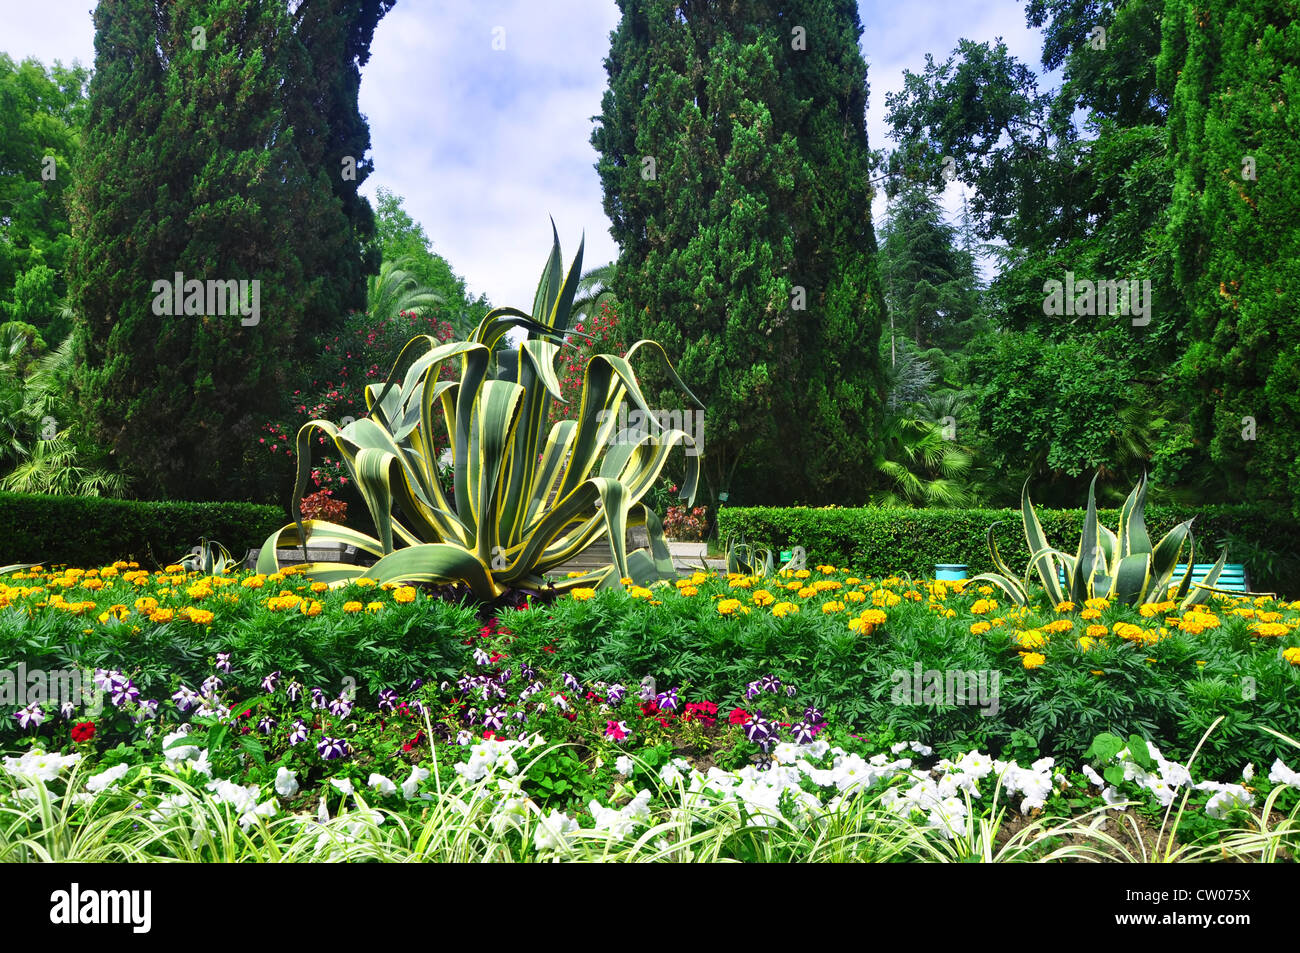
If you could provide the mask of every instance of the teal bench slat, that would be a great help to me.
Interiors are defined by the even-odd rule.
[[[1244,564],[1225,564],[1216,583],[1215,588],[1241,592],[1249,592],[1248,578]],[[1213,564],[1194,564],[1191,571],[1193,584],[1200,581],[1213,569]],[[1171,576],[1171,584],[1177,584],[1187,571],[1187,564],[1178,564]],[[1066,584],[1065,570],[1058,567],[1058,576],[1062,585]]]

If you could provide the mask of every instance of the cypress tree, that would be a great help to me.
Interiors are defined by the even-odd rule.
[[[269,474],[254,451],[261,423],[280,414],[313,337],[363,299],[359,290],[365,214],[359,236],[333,181],[341,178],[327,122],[342,98],[302,93],[313,44],[305,44],[279,0],[182,0],[164,5],[144,0],[102,0],[96,10],[96,71],[90,87],[89,113],[71,208],[75,242],[70,282],[79,322],[79,396],[98,435],[131,471],[139,494],[176,498],[271,498],[282,488],[284,474]],[[214,313],[207,295],[203,306],[168,315],[155,283],[174,282],[178,273],[184,281],[247,281],[243,311]],[[337,54],[328,44],[316,43],[323,56]],[[349,149],[361,143],[352,131]],[[345,179],[344,193],[358,184]]]
[[[606,62],[609,84],[593,139],[613,236],[620,246],[615,292],[627,311],[628,339],[651,338],[663,344],[685,382],[705,404],[705,476],[713,491],[729,490],[733,502],[852,502],[866,499],[872,477],[870,462],[880,427],[883,383],[877,350],[883,310],[870,209],[870,161],[865,130],[866,67],[857,43],[862,30],[854,3],[762,0],[741,4],[671,0],[620,0],[621,17]],[[684,397],[664,397],[670,407],[684,407]],[[649,380],[662,380],[647,363]]]
[[[1195,399],[1192,420],[1196,441],[1222,471],[1231,492],[1286,501],[1300,516],[1300,338],[1297,334],[1300,279],[1300,171],[1296,162],[1295,130],[1300,126],[1300,3],[1288,0],[1168,0],[1165,13],[1159,78],[1174,93],[1169,118],[1170,148],[1176,175],[1169,234],[1174,252],[1174,278],[1190,309],[1191,339],[1181,369]]]

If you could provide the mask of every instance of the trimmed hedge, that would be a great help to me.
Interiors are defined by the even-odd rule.
[[[224,544],[237,558],[250,548],[260,546],[270,534],[291,520],[286,512],[275,506],[234,502],[164,502],[27,494],[0,493],[0,565],[37,562],[47,566],[63,563],[79,567],[106,565],[118,560],[135,560],[145,567],[172,562],[198,544],[201,536]]]
[[[987,547],[987,529],[996,523],[995,538],[1003,559],[1013,568],[1021,571],[1030,559],[1019,509],[939,509],[723,507],[717,517],[719,539],[742,538],[752,544],[780,550],[796,544],[805,547],[810,565],[830,563],[875,576],[907,571],[912,576],[932,576],[938,563],[966,563],[971,575],[993,570]],[[1231,534],[1249,544],[1248,552],[1229,552],[1229,562],[1245,562],[1253,590],[1300,594],[1300,524],[1263,506],[1225,505],[1198,507],[1147,505],[1145,521],[1154,543],[1178,522],[1195,517],[1192,528],[1197,562],[1212,562],[1219,554],[1218,540]],[[1038,508],[1037,512],[1049,543],[1068,553],[1076,552],[1086,511]],[[1099,510],[1100,521],[1114,530],[1118,525],[1118,510]]]

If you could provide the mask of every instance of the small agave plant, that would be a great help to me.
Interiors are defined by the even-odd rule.
[[[1022,522],[1031,557],[1023,580],[1006,564],[998,551],[991,526],[988,532],[988,546],[996,571],[976,576],[971,582],[988,581],[1000,587],[1020,606],[1028,602],[1030,570],[1036,570],[1054,606],[1065,601],[1080,604],[1095,596],[1134,606],[1175,600],[1182,610],[1207,601],[1220,575],[1227,555],[1225,550],[1198,586],[1192,590],[1192,572],[1185,572],[1171,593],[1172,577],[1186,544],[1188,565],[1194,562],[1194,541],[1191,534],[1191,519],[1177,525],[1153,547],[1145,526],[1144,513],[1147,484],[1145,473],[1121,507],[1118,533],[1098,523],[1095,495],[1096,476],[1090,487],[1083,532],[1075,556],[1059,551],[1048,544],[1028,493],[1028,480],[1022,491]],[[1065,582],[1060,581],[1063,567]]]
[[[586,365],[578,417],[545,427],[552,400],[563,402],[557,372],[580,275],[582,247],[565,277],[557,234],[529,315],[515,308],[498,308],[486,315],[467,341],[443,343],[425,334],[405,346],[386,382],[366,388],[367,415],[340,428],[325,420],[308,421],[297,434],[297,477],[293,500],[300,500],[308,478],[314,430],[331,440],[371,514],[377,537],[326,521],[304,520],[295,501],[293,522],[272,534],[262,548],[256,569],[267,574],[278,570],[277,548],[312,541],[345,543],[378,557],[372,567],[317,562],[300,568],[314,578],[337,586],[362,575],[380,582],[465,583],[481,601],[494,601],[509,591],[617,585],[622,576],[643,584],[676,575],[657,515],[641,502],[659,479],[672,448],[696,443],[686,431],[663,428],[648,407],[629,360],[639,351],[656,352],[665,362],[669,378],[699,407],[657,342],[638,340],[624,356],[596,355]],[[551,581],[544,575],[603,538],[609,539],[613,565],[572,578]],[[450,493],[444,489],[432,440],[436,414],[441,414],[450,442],[454,483]],[[657,433],[617,426],[625,402],[634,404]],[[686,454],[687,474],[680,497],[693,502],[699,471],[699,455]],[[626,529],[645,525],[649,547],[627,552]],[[524,329],[528,337],[516,348],[500,347],[510,328]],[[459,366],[459,379],[439,380],[439,370],[450,361]]]

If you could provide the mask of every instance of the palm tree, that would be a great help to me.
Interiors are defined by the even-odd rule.
[[[6,445],[0,452],[13,466],[0,481],[0,489],[17,492],[120,497],[125,495],[128,485],[125,475],[97,464],[95,449],[73,439],[76,425],[66,424],[59,430],[60,423],[71,419],[73,413],[66,396],[74,358],[74,338],[70,334],[58,347],[31,362],[22,376],[15,375],[12,370],[21,363],[11,344],[7,360],[0,364],[0,401],[5,411],[5,430],[0,435]]]
[[[616,265],[612,262],[588,270],[580,277],[571,312],[571,324],[592,318],[599,310],[602,304],[607,301],[612,303],[618,301],[613,293],[612,288]]]
[[[367,281],[367,310],[371,318],[377,320],[386,320],[394,318],[404,312],[424,313],[432,309],[445,306],[446,300],[443,295],[420,283],[417,277],[409,270],[415,263],[409,257],[395,261],[389,260],[382,263],[378,275],[370,276]],[[458,335],[463,329],[457,328]]]

